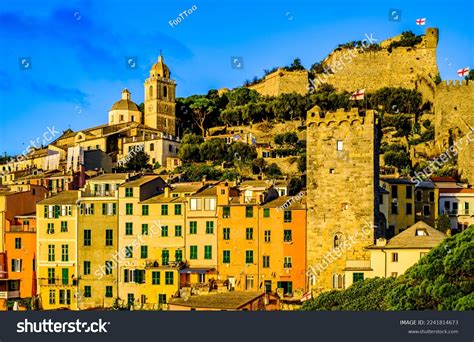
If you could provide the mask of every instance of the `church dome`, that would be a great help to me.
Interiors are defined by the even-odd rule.
[[[170,76],[170,71],[168,67],[164,62],[163,60],[163,56],[161,54],[159,55],[157,63],[153,64],[152,69],[151,67],[150,73],[151,75],[156,74],[156,76],[160,77],[169,78]]]
[[[125,88],[122,92],[122,96],[121,100],[118,101],[113,104],[110,110],[128,110],[139,111],[137,104],[130,100],[130,92],[126,89]]]

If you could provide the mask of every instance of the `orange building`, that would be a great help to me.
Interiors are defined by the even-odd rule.
[[[8,270],[8,279],[14,281],[19,280],[19,298],[30,298],[36,296],[36,216],[34,212],[33,214],[17,215],[11,224],[7,224],[5,235],[6,259],[6,266]]]
[[[224,185],[217,186],[218,200],[218,267],[219,279],[227,282],[229,289],[234,289],[238,291],[254,291],[277,292],[282,297],[299,299],[305,291],[306,287],[306,231],[305,227],[306,213],[304,198],[293,200],[288,196],[278,196],[278,191],[270,186],[266,190],[245,188],[245,190]]]

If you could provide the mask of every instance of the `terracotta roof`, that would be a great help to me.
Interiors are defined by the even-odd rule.
[[[445,176],[432,176],[430,179],[434,182],[457,182],[453,177]]]
[[[225,292],[213,294],[191,296],[185,299],[183,298],[171,299],[168,303],[188,307],[218,309],[230,309],[237,310],[260,297],[264,296],[264,292],[248,292],[232,291],[230,292]]]
[[[428,248],[433,248],[440,244],[446,237],[446,235],[432,227],[422,221],[419,221],[407,229],[390,239],[385,246],[379,246],[373,245],[368,248],[373,249],[405,249]],[[416,233],[422,231],[422,236]]]
[[[439,191],[439,193],[473,193],[474,195],[474,189],[472,188],[440,188]]]
[[[211,187],[202,190],[196,193],[191,195],[191,197],[195,197],[212,196],[216,196],[217,194],[217,188],[214,186],[209,186]]]

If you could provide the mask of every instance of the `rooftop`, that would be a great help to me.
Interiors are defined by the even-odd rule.
[[[123,180],[123,181],[127,180],[128,176],[128,174],[126,173],[106,173],[89,179],[89,181],[118,181]]]
[[[373,245],[368,248],[373,249],[405,249],[428,248],[433,248],[440,244],[446,237],[446,235],[432,227],[422,221],[419,221],[407,229],[390,239],[385,246],[379,246]]]
[[[297,197],[300,195],[290,196],[281,196],[273,200],[262,205],[263,208],[274,208],[281,207],[287,203],[288,203],[288,205],[287,209],[295,210],[296,209],[305,209],[306,199],[304,194],[299,198]]]
[[[79,197],[78,198],[79,191],[77,190],[71,190],[67,191],[63,191],[54,196],[46,198],[36,203],[39,204],[76,204]]]
[[[216,309],[230,309],[237,310],[264,295],[264,292],[246,292],[233,291],[229,292],[225,292],[213,294],[191,296],[185,299],[181,298],[171,299],[169,303],[172,304],[189,307]]]
[[[439,191],[440,195],[442,193],[453,193],[470,194],[474,194],[474,189],[472,188],[440,188]]]
[[[125,183],[119,186],[122,187],[137,187],[147,183],[158,178],[160,178],[160,176],[154,175],[146,175],[139,178]]]
[[[411,181],[411,180],[403,178],[381,178],[380,180],[387,183],[392,184],[414,184],[416,183]]]

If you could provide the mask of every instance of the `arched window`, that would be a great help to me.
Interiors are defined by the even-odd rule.
[[[342,247],[343,237],[342,233],[337,233],[334,235],[333,242],[333,248],[338,248]]]
[[[166,99],[167,97],[167,86],[164,86],[163,91],[163,95]]]
[[[334,273],[332,277],[332,283],[333,289],[343,289],[345,285],[345,276],[342,274]]]
[[[151,84],[149,87],[149,91],[148,96],[150,99],[153,98],[153,87]]]

